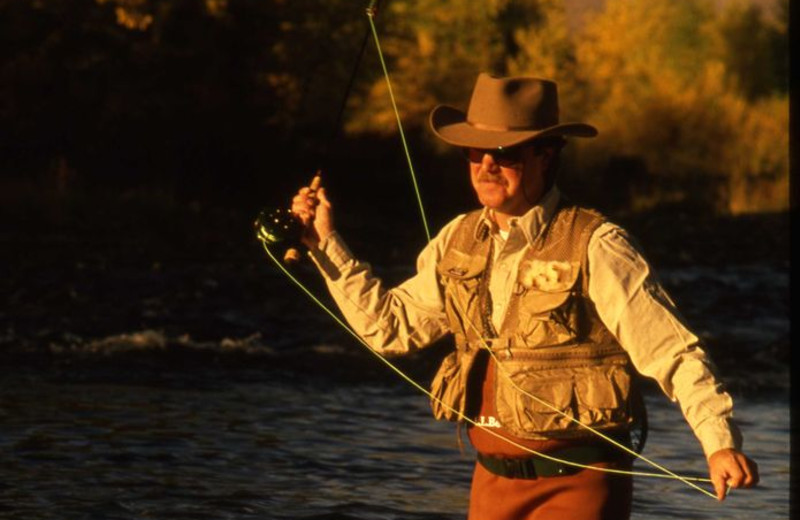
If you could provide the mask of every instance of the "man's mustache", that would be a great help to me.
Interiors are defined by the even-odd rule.
[[[500,184],[505,185],[507,184],[507,180],[498,174],[493,174],[486,172],[479,172],[477,176],[477,182],[492,182]]]

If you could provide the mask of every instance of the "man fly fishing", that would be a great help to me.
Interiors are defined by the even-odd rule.
[[[630,430],[637,418],[634,371],[656,380],[669,399],[677,401],[705,453],[717,498],[723,501],[727,487],[751,487],[759,481],[757,465],[741,452],[742,437],[732,419],[732,399],[723,389],[697,337],[687,327],[629,234],[596,212],[577,205],[562,194],[555,183],[560,153],[568,137],[594,138],[598,130],[585,123],[559,123],[557,85],[549,80],[525,77],[503,78],[480,74],[466,112],[443,104],[431,111],[430,126],[438,138],[464,152],[469,162],[469,177],[481,207],[451,220],[419,254],[416,274],[395,288],[386,288],[365,263],[355,258],[334,228],[333,209],[324,188],[302,188],[292,201],[292,212],[305,224],[304,242],[348,324],[376,351],[385,356],[408,354],[452,333],[457,347],[442,362],[431,386],[434,417],[467,424],[468,436],[477,453],[468,507],[470,520],[629,519],[632,499],[632,451],[617,448],[631,446]]]

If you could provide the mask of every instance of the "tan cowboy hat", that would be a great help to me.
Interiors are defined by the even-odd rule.
[[[595,127],[582,123],[559,123],[557,84],[548,80],[524,77],[498,78],[482,72],[477,79],[467,112],[445,105],[440,105],[433,109],[429,119],[432,130],[440,139],[455,146],[487,149],[512,147],[535,138],[554,135],[584,137],[594,137],[598,133]]]

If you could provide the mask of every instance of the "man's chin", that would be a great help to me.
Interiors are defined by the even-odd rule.
[[[504,196],[504,194],[498,194],[484,193],[479,195],[479,200],[482,205],[490,209],[497,210],[501,210],[507,202],[507,197]]]

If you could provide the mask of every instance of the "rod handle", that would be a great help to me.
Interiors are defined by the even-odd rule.
[[[292,247],[287,250],[284,255],[283,259],[284,263],[289,264],[293,264],[299,262],[301,258],[301,254],[297,249]],[[316,174],[312,179],[309,187],[312,192],[316,192],[316,190],[320,187],[321,181],[321,170],[317,170]]]

